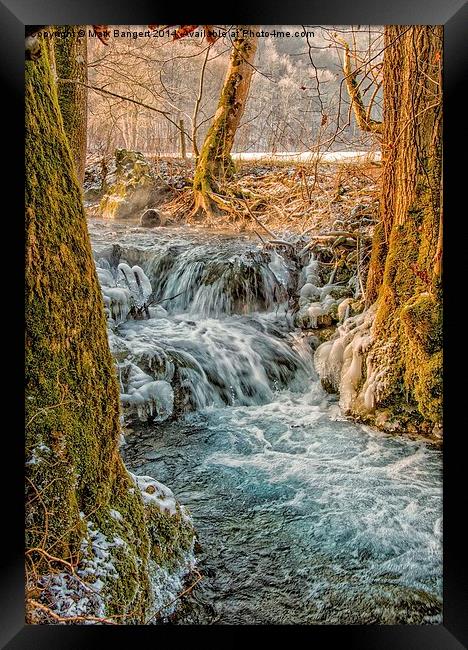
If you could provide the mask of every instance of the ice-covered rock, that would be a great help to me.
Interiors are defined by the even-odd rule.
[[[338,328],[334,337],[317,348],[314,357],[315,367],[325,389],[331,392],[338,392],[340,396],[340,405],[344,412],[364,410],[371,411],[375,405],[375,393],[380,377],[373,369],[367,353],[372,343],[372,325],[376,309],[372,307],[365,312],[348,318]]]
[[[312,256],[307,266],[305,266],[301,275],[302,282],[303,284],[308,283],[318,286],[321,284],[320,273],[320,265],[319,261]]]
[[[102,286],[102,290],[105,304],[109,309],[112,319],[117,322],[125,321],[131,309],[131,294],[129,290],[121,287],[114,287]]]
[[[162,512],[172,515],[177,514],[176,501],[173,493],[169,488],[153,478],[149,476],[138,476],[129,472],[129,473],[135,484],[140,491],[144,502],[148,504],[156,505]]]
[[[128,393],[122,393],[121,398],[123,405],[135,407],[139,417],[141,420],[154,419],[161,421],[168,419],[172,414],[174,409],[174,392],[169,382],[162,380],[158,380],[154,381],[144,373],[140,371],[133,379]]]
[[[320,299],[321,293],[320,289],[310,282],[308,282],[300,289],[300,298],[315,301]]]

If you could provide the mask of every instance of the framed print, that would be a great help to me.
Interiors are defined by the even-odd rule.
[[[239,7],[234,24],[201,14],[177,25],[175,13],[143,2],[112,7],[2,0],[4,87],[13,115],[6,131],[17,134],[5,152],[14,198],[25,188],[24,258],[16,260],[14,243],[5,271],[25,265],[25,437],[15,435],[8,457],[15,472],[6,484],[8,552],[4,557],[2,647],[86,647],[111,634],[142,635],[271,628],[321,643],[340,640],[357,648],[463,648],[467,644],[465,563],[459,521],[463,509],[462,384],[454,379],[462,344],[459,311],[462,250],[459,173],[453,150],[462,150],[463,108],[458,95],[466,73],[466,3],[339,6]]]

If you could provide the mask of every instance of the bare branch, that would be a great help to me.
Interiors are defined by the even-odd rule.
[[[359,126],[363,131],[381,134],[383,127],[383,123],[370,118],[369,112],[364,105],[357,81],[357,70],[353,71],[351,65],[351,60],[349,44],[345,40],[336,35],[335,39],[344,46],[344,58],[343,69],[347,88],[356,120]]]

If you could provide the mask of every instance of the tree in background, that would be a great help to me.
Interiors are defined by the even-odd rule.
[[[56,73],[58,78],[58,99],[65,130],[70,146],[79,183],[82,185],[84,180],[87,148],[87,87],[87,66],[88,60],[87,49],[86,26],[65,26],[60,28],[70,36],[54,39]],[[78,32],[81,27],[84,31],[85,36],[79,37]]]
[[[217,213],[218,205],[214,194],[222,193],[222,183],[231,176],[233,171],[233,163],[230,155],[237,129],[243,114],[248,96],[252,75],[254,70],[253,63],[257,47],[257,37],[249,35],[254,26],[244,25],[238,25],[238,35],[234,40],[230,60],[213,123],[208,131],[197,162],[194,176],[195,212],[201,210],[208,214]]]

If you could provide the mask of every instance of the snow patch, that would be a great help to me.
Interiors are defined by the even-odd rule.
[[[156,506],[161,512],[172,515],[177,514],[176,500],[172,491],[166,486],[149,476],[138,476],[129,472],[130,475],[135,484],[140,490],[143,500],[147,504],[151,504]]]

